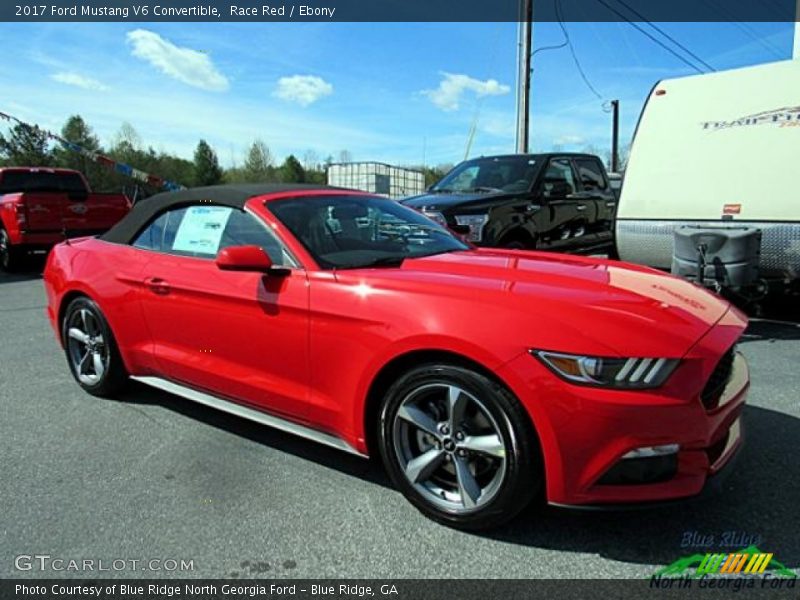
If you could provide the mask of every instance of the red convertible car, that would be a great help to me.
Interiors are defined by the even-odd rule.
[[[359,455],[380,456],[394,484],[426,515],[457,528],[476,529],[507,521],[537,497],[554,504],[586,507],[679,499],[699,494],[736,453],[742,441],[740,419],[749,382],[747,365],[735,348],[747,320],[726,302],[692,284],[643,267],[606,260],[525,251],[476,249],[414,210],[376,195],[321,187],[261,185],[201,188],[155,196],[136,205],[130,214],[103,236],[63,242],[50,253],[45,273],[49,317],[76,381],[90,394],[113,397],[129,379]]]

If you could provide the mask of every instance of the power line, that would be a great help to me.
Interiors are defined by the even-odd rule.
[[[735,26],[747,36],[755,41],[774,56],[779,59],[785,58],[777,47],[758,36],[753,28],[742,22],[736,21],[734,15],[726,9],[723,4],[711,0],[707,0],[709,5],[719,12],[726,16],[729,23]]]
[[[534,50],[531,54],[531,59],[538,53],[543,51],[556,50],[566,47],[569,43],[569,39],[568,35],[564,34],[564,40],[559,44],[555,45],[543,46]],[[553,0],[554,10],[557,16],[559,14],[559,6],[558,4],[559,0]]]
[[[603,100],[604,98],[591,83],[585,73],[580,63],[566,27],[563,21],[561,13],[559,0],[554,1],[556,15],[560,27],[562,31],[577,69],[582,79],[588,88],[599,100]]]
[[[638,25],[637,23],[632,21],[615,8],[603,0],[596,0],[614,13],[652,41],[674,56],[682,62],[697,72],[703,75],[704,71],[668,46]]]
[[[717,70],[700,57],[678,41],[676,40],[662,29],[650,21],[623,0],[617,0],[617,2],[625,7],[635,15],[648,24],[652,28],[658,32],[689,55],[711,71],[715,71]]]

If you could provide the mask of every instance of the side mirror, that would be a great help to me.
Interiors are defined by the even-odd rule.
[[[552,187],[548,193],[546,194],[547,198],[556,200],[565,198],[569,195],[571,188],[567,182],[563,181],[560,181],[553,183]]]
[[[244,245],[240,246],[233,246],[222,249],[218,254],[216,260],[216,265],[220,270],[231,271],[257,272],[266,274],[283,275],[288,274],[288,270],[280,268],[275,268],[269,256],[261,247],[254,245]]]

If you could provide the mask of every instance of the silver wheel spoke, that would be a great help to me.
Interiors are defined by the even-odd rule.
[[[434,382],[419,384],[403,399],[394,417],[392,446],[401,469],[407,479],[426,500],[435,507],[460,514],[472,513],[491,503],[501,488],[507,472],[506,449],[503,431],[483,401],[456,383]]]
[[[92,353],[87,350],[85,354],[81,358],[77,367],[78,375],[84,375],[85,368],[88,363],[88,359],[91,354]]]
[[[494,433],[489,435],[473,436],[467,437],[459,446],[475,452],[501,459],[505,457],[505,447],[500,437]]]
[[[88,332],[86,333],[90,332],[90,329],[89,329],[87,317],[88,311],[84,309],[80,309],[80,314],[81,322],[83,326],[83,331]]]
[[[438,436],[437,429],[437,425],[433,418],[428,415],[416,406],[407,404],[402,404],[398,412],[398,416],[421,430],[434,436]]]
[[[468,396],[459,388],[454,386],[448,386],[448,419],[451,432],[455,432],[459,427],[464,417],[464,413],[469,400]]]
[[[420,483],[427,480],[439,467],[443,463],[445,455],[443,451],[433,448],[412,460],[406,465],[405,472],[409,480],[413,483]]]
[[[459,457],[454,460],[459,490],[464,508],[472,508],[476,506],[479,500],[481,493],[481,489],[471,472],[467,461]]]
[[[103,345],[104,343],[104,339],[102,335],[103,334],[99,334],[95,336],[94,339],[95,344],[99,345]]]
[[[103,363],[103,359],[102,355],[98,352],[92,352],[93,359],[93,363],[94,373],[97,378],[102,378],[105,368]]]
[[[83,344],[87,344],[89,342],[90,336],[86,333],[75,327],[73,327],[68,330],[68,335],[69,337],[78,341]]]

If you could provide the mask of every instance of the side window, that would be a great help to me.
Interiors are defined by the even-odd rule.
[[[166,211],[155,219],[137,236],[132,245],[135,247],[172,254],[204,258],[215,258],[220,250],[229,246],[246,245],[256,245],[262,247],[276,266],[293,266],[293,260],[286,253],[277,238],[272,234],[251,215],[245,212],[228,207],[208,205],[195,205]]]
[[[563,197],[574,193],[577,188],[572,168],[568,159],[552,159],[549,164],[545,173],[542,186],[542,191],[547,195]]]
[[[141,231],[132,244],[134,247],[151,250],[160,251],[162,247],[164,232],[169,213],[163,213],[149,224],[145,229]]]
[[[604,176],[602,167],[595,160],[587,159],[575,160],[579,177],[584,188],[589,191],[602,191],[607,189],[608,185]]]
[[[233,210],[228,219],[219,244],[219,250],[230,246],[247,245],[256,245],[261,247],[270,257],[275,266],[291,266],[291,259],[286,255],[280,242],[260,223],[249,213],[237,210]]]

